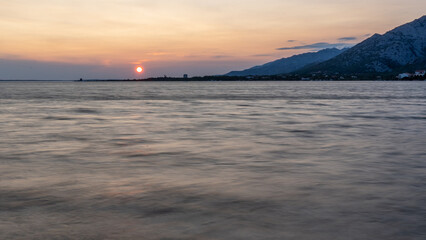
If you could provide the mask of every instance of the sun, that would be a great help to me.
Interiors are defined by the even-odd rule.
[[[143,68],[141,67],[137,67],[136,70],[138,73],[142,73],[143,72]]]

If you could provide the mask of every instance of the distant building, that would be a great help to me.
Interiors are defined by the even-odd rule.
[[[415,76],[420,76],[421,77],[425,76],[426,72],[426,70],[419,70],[415,71],[415,75],[414,73]]]
[[[398,80],[399,79],[409,78],[413,75],[410,73],[402,73],[397,76]]]
[[[184,74],[183,77],[185,79],[189,78],[188,77],[188,74]]]

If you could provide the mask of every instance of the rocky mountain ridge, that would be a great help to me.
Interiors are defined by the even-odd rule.
[[[276,75],[293,73],[300,74],[308,74],[320,72],[326,74],[352,74],[356,75],[380,73],[381,74],[392,74],[405,71],[412,72],[419,69],[426,69],[426,15],[409,23],[400,26],[382,35],[376,34],[349,49],[340,50],[335,48],[297,55],[287,58],[280,59],[266,64],[241,71],[232,71],[225,76],[257,76]]]
[[[329,48],[317,52],[313,52],[296,55],[288,58],[284,58],[271,62],[265,64],[260,66],[256,66],[252,68],[241,71],[233,71],[225,75],[227,76],[251,76],[249,75],[258,76],[273,75],[284,74],[296,71],[310,64],[319,63],[330,59],[340,54],[346,50],[346,49],[341,50],[336,48]]]
[[[426,15],[414,21],[406,24],[405,24],[390,31],[382,35],[376,34],[339,55],[331,59],[318,64],[309,66],[299,71],[304,73],[309,72],[364,73],[386,73],[402,71],[411,71],[417,68],[426,67]]]

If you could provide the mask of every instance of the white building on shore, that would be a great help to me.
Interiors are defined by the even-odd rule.
[[[425,70],[419,70],[415,71],[414,77],[415,76],[421,77],[425,76],[426,72]]]
[[[412,74],[410,73],[402,73],[398,75],[397,78],[400,79],[408,78],[412,77]]]

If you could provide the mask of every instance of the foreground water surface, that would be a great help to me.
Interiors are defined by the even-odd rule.
[[[46,82],[0,82],[0,239],[292,239],[299,240],[342,239],[376,240],[381,239],[426,240],[426,82],[132,82],[117,83],[111,82],[64,83]]]

